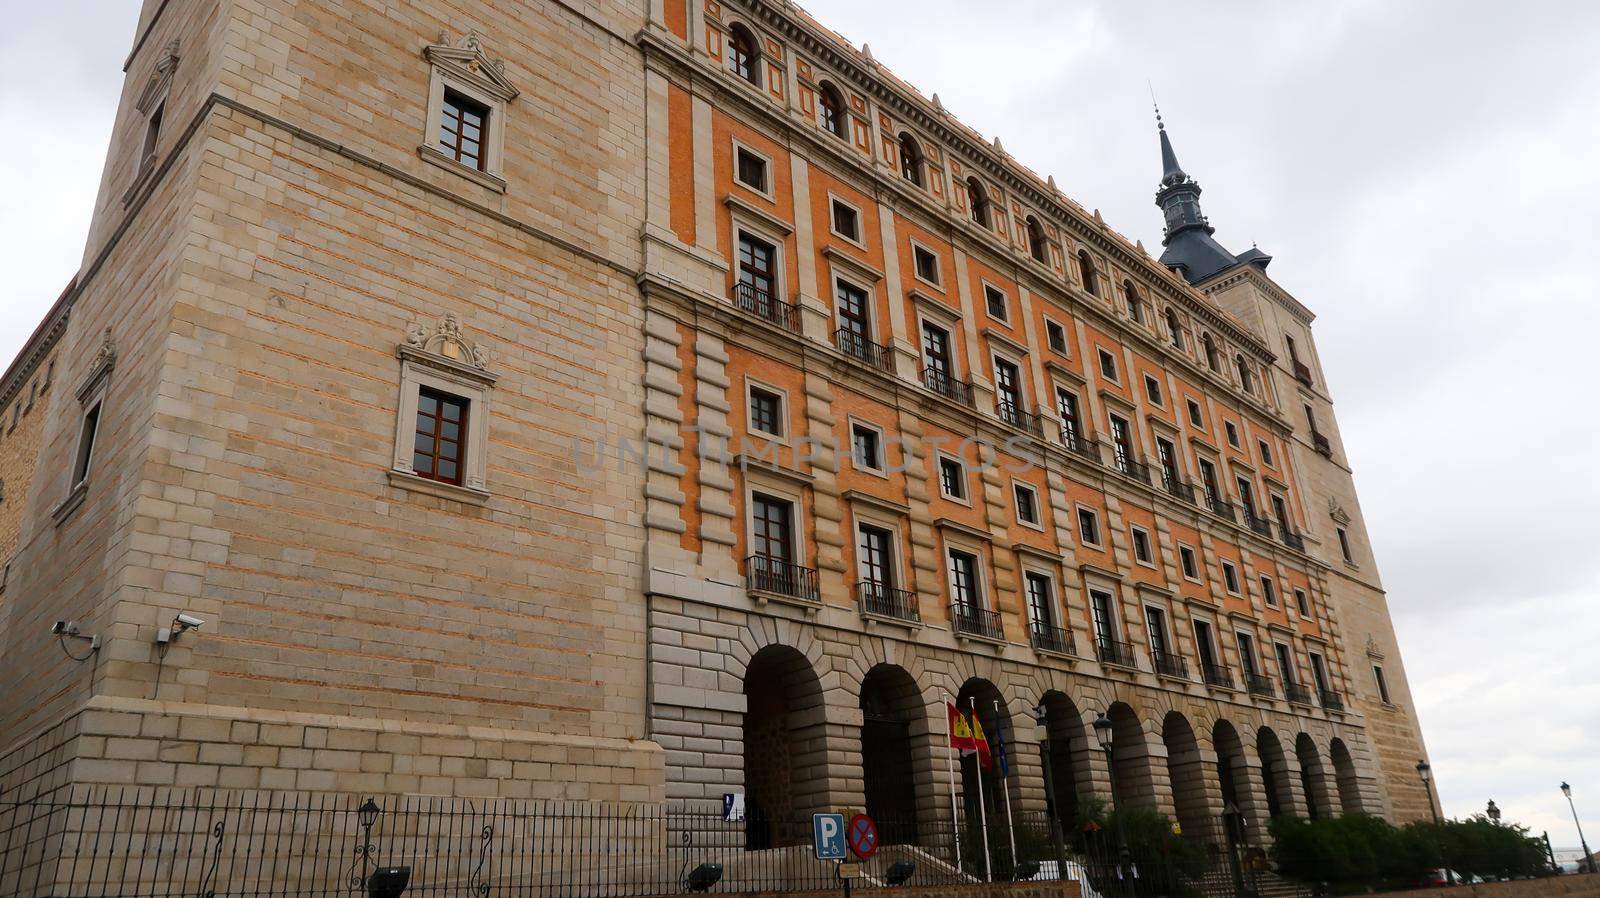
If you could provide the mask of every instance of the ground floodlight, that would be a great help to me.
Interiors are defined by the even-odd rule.
[[[896,862],[889,867],[884,876],[885,882],[890,886],[900,886],[905,884],[911,879],[915,872],[915,865],[912,861],[902,860]]]
[[[723,873],[723,865],[712,863],[702,863],[691,872],[685,882],[685,887],[691,892],[703,893],[708,891],[721,880]]]
[[[1014,881],[1029,881],[1035,878],[1038,874],[1040,870],[1040,863],[1036,861],[1023,861],[1016,865],[1014,873]]]
[[[408,887],[411,870],[410,866],[399,866],[395,867],[379,867],[368,877],[367,888],[369,898],[399,898]]]

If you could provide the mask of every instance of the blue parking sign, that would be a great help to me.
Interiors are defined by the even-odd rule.
[[[822,860],[845,860],[847,856],[846,838],[843,815],[830,813],[813,814],[813,832],[816,857]]]

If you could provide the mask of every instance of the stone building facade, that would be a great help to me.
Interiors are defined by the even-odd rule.
[[[52,386],[38,423],[4,605],[0,789],[14,795],[94,782],[638,801],[713,799],[735,790],[771,814],[844,807],[948,817],[944,697],[970,704],[1011,743],[1010,797],[1025,811],[1047,807],[1035,709],[1049,738],[1058,812],[1111,791],[1200,827],[1232,803],[1258,826],[1272,813],[1426,815],[1410,766],[1426,755],[1310,331],[1312,314],[1266,275],[1261,253],[1157,260],[876,63],[786,2],[696,0],[413,3],[151,0],[142,14],[82,268],[62,301]],[[1161,182],[1171,253],[1210,232],[1175,158]],[[101,642],[79,662],[44,637],[58,618]],[[1112,764],[1093,744],[1089,723],[1103,713],[1113,725]],[[958,789],[970,810],[978,768],[966,761]],[[206,620],[163,644],[178,612]]]

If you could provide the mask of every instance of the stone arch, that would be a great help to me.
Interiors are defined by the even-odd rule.
[[[1296,736],[1295,750],[1300,769],[1300,780],[1305,797],[1307,816],[1312,820],[1337,816],[1337,809],[1334,805],[1327,771],[1315,742],[1309,734],[1302,732]]]
[[[921,690],[906,669],[894,664],[882,663],[872,667],[860,684],[859,705],[863,717],[860,738],[865,812],[877,822],[884,844],[900,844],[915,840],[919,786],[915,759],[918,748],[927,749],[927,727],[918,725],[926,715]]]
[[[726,64],[736,75],[758,87],[762,86],[760,44],[754,33],[742,23],[736,22],[730,26],[727,42]]]
[[[1118,805],[1156,806],[1159,800],[1152,768],[1152,748],[1143,725],[1133,708],[1127,703],[1119,701],[1111,704],[1105,713],[1112,725],[1112,772]]]
[[[1256,746],[1261,765],[1262,778],[1265,786],[1266,808],[1268,818],[1295,815],[1295,805],[1288,762],[1281,743],[1277,735],[1271,728],[1265,726],[1258,728]]]
[[[1359,778],[1353,758],[1344,741],[1336,737],[1330,742],[1330,755],[1333,767],[1341,813],[1345,815],[1366,813],[1366,805],[1362,798]]]
[[[919,187],[925,186],[925,156],[919,141],[908,132],[902,132],[898,138],[902,178]]]
[[[1015,805],[1019,800],[1016,790],[1016,777],[1011,777],[1008,782],[1001,782],[997,762],[988,768],[982,766],[977,755],[969,753],[960,758],[960,767],[963,813],[969,821],[977,821],[985,813],[991,826],[1005,814],[1005,803],[1008,799]],[[998,734],[1003,726],[1008,745],[1014,743],[1014,728],[1009,705],[999,688],[989,679],[974,676],[965,681],[956,697],[958,708],[969,714],[975,711],[993,753]],[[1001,788],[1007,788],[1008,794],[1001,794]]]
[[[1046,734],[1050,742],[1048,756],[1053,794],[1047,795],[1047,808],[1061,824],[1064,831],[1071,832],[1077,828],[1081,799],[1092,796],[1091,786],[1093,782],[1092,752],[1099,749],[1093,743],[1078,705],[1062,691],[1052,689],[1043,694],[1039,702],[1045,712]]]
[[[1184,715],[1177,711],[1169,711],[1162,720],[1162,737],[1167,753],[1167,766],[1176,818],[1183,831],[1197,836],[1209,830],[1214,814],[1211,805],[1203,755],[1192,725]]]
[[[1216,757],[1217,772],[1224,815],[1237,812],[1245,823],[1245,830],[1238,834],[1247,841],[1251,827],[1264,821],[1266,813],[1264,797],[1260,795],[1244,741],[1235,725],[1226,719],[1219,719],[1212,725],[1211,738]]]
[[[747,808],[746,847],[756,849],[803,843],[809,836],[809,828],[800,825],[810,814],[829,808],[829,780],[825,706],[821,682],[810,660],[796,648],[773,644],[756,651],[742,674],[746,707],[742,722],[744,757],[743,762]]]

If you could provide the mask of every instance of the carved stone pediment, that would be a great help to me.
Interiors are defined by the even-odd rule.
[[[1342,525],[1346,525],[1350,523],[1351,519],[1347,512],[1341,506],[1337,499],[1330,497],[1328,501],[1329,515],[1337,522]]]
[[[162,54],[156,62],[154,71],[136,101],[136,107],[141,114],[148,114],[154,106],[166,93],[179,59],[178,55],[179,41],[174,39],[164,47]]]
[[[479,36],[474,32],[469,32],[458,45],[450,44],[447,33],[441,32],[437,43],[424,47],[423,54],[427,60],[453,77],[465,82],[502,101],[508,102],[520,93],[519,89],[508,80],[504,72],[504,60],[490,58],[483,50]]]
[[[464,336],[458,317],[453,313],[448,313],[430,327],[416,322],[407,325],[405,340],[399,347],[400,355],[452,369],[491,384],[496,378],[489,370],[489,356],[484,348]]]

